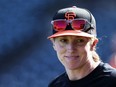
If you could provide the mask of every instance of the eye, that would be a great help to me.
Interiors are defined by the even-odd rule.
[[[75,44],[77,44],[79,46],[84,46],[87,42],[88,40],[85,38],[78,38],[75,40]]]
[[[78,41],[76,42],[80,43],[85,42],[85,40],[81,38],[80,38],[76,40]]]
[[[68,41],[67,39],[60,39],[60,42],[65,43],[69,42]]]

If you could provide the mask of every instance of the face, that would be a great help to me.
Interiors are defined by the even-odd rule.
[[[81,67],[85,65],[83,64],[89,63],[90,60],[92,60],[92,52],[91,48],[92,50],[92,45],[89,43],[91,42],[90,38],[85,37],[69,36],[60,36],[62,37],[57,37],[52,40],[53,44],[53,46],[57,54],[59,61],[63,64],[66,69],[72,69],[72,70],[81,68]]]

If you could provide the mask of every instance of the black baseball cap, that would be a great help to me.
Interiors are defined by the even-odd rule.
[[[78,19],[79,18],[86,19],[91,25],[92,26],[88,29],[85,30],[87,31],[82,30],[84,31],[80,30],[75,30],[70,27],[71,26],[65,27],[67,28],[63,31],[58,32],[60,31],[55,31],[53,28],[53,34],[47,38],[50,38],[48,39],[60,36],[64,36],[69,35],[76,36],[91,37],[96,37],[97,36],[96,29],[96,22],[94,17],[90,11],[84,8],[77,7],[75,6],[71,6],[73,7],[64,8],[57,11],[53,18],[53,22],[55,20],[62,19],[66,19],[67,21],[67,17],[70,18],[73,17],[73,19]],[[72,16],[70,16],[68,17],[67,12],[68,13]]]

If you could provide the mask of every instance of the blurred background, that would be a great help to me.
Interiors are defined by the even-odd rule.
[[[65,71],[63,67],[58,60],[54,51],[51,42],[46,38],[52,33],[51,30],[51,21],[54,14],[57,10],[66,7],[75,6],[89,9],[92,13],[96,19],[97,25],[97,29],[98,33],[99,43],[97,47],[97,51],[101,58],[103,62],[107,62],[108,64],[111,59],[112,55],[114,55],[116,51],[116,25],[116,1],[114,0],[0,0],[0,87],[47,87],[48,83],[55,77]],[[116,64],[114,58],[113,64]]]

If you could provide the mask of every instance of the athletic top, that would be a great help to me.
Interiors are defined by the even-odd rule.
[[[90,74],[83,78],[78,80],[73,81],[69,80],[68,75],[67,76],[66,72],[60,75],[51,82],[48,87],[116,87],[116,69],[110,66],[109,64],[101,62]]]

